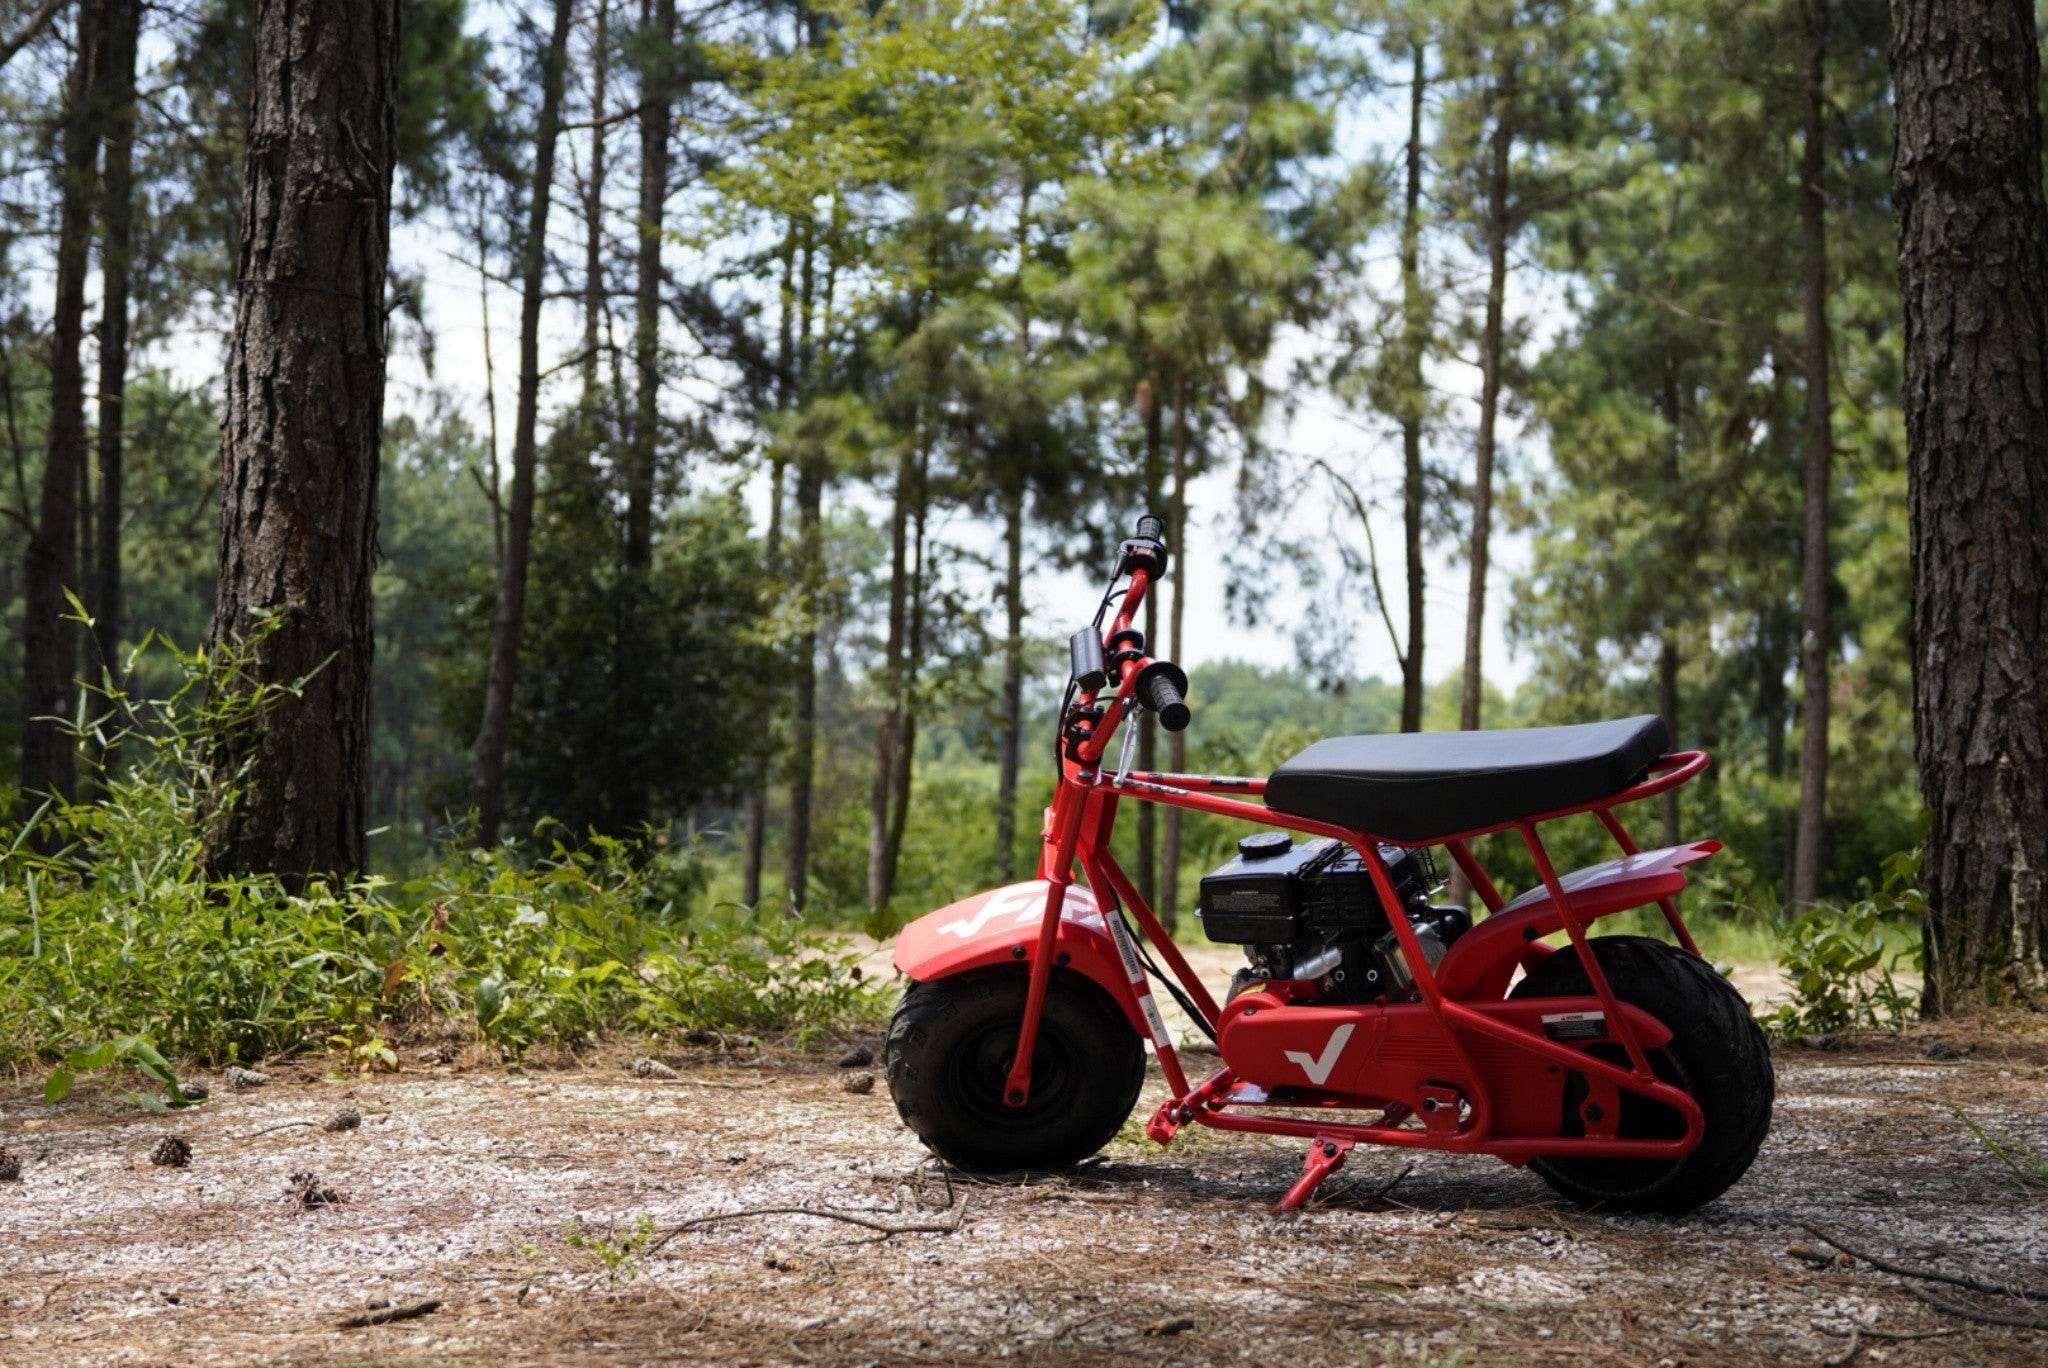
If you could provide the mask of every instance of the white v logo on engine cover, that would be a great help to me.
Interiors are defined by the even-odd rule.
[[[1319,1059],[1301,1051],[1285,1051],[1286,1059],[1300,1066],[1311,1083],[1318,1086],[1325,1085],[1355,1028],[1351,1022],[1337,1027],[1327,1042]]]

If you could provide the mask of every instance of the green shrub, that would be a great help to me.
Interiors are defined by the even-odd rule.
[[[114,743],[129,763],[100,777],[98,801],[45,808],[0,835],[0,1064],[51,1063],[106,1041],[143,1037],[167,1055],[218,1064],[334,1045],[368,1063],[392,1058],[385,1036],[427,1020],[464,1022],[513,1054],[539,1044],[582,1044],[609,1033],[783,1028],[811,1033],[876,1014],[878,997],[845,945],[784,918],[717,909],[692,917],[683,902],[701,881],[689,853],[599,838],[528,860],[509,849],[447,849],[425,876],[398,889],[376,879],[291,891],[272,878],[207,879],[201,869],[202,832],[220,803],[233,801],[235,776],[209,773],[210,740],[281,695],[237,699],[208,687],[235,659],[172,653],[187,681],[170,700],[144,703],[104,689],[102,712],[79,729],[97,750]]]
[[[1779,952],[1781,971],[1794,996],[1763,1020],[1767,1030],[1783,1038],[1857,1028],[1897,1030],[1917,1015],[1916,997],[1896,981],[1900,970],[1919,968],[1919,936],[1902,928],[1903,919],[1918,916],[1925,902],[1913,884],[1920,870],[1918,849],[1893,855],[1883,862],[1884,880],[1880,896],[1843,907],[1816,905],[1795,916],[1782,930]]]

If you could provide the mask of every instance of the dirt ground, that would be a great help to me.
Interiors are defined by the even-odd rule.
[[[884,1083],[853,1093],[837,1060],[848,1044],[705,1047],[665,1055],[678,1078],[638,1079],[617,1052],[516,1071],[469,1057],[350,1079],[319,1060],[279,1067],[268,1087],[216,1095],[196,1113],[158,1118],[99,1095],[45,1109],[27,1081],[0,1091],[0,1142],[25,1160],[21,1181],[0,1184],[0,1363],[893,1363],[1246,1361],[1279,1363],[2042,1364],[2048,1334],[1982,1323],[1928,1306],[1900,1278],[1831,1257],[1800,1221],[1881,1255],[2048,1289],[2048,1192],[2020,1187],[1943,1104],[1955,1101],[1991,1132],[2048,1151],[2048,1038],[1949,1031],[1778,1054],[1779,1100],[1772,1134],[1751,1174],[1722,1200],[1682,1221],[1589,1214],[1563,1205],[1532,1175],[1480,1158],[1408,1157],[1361,1151],[1308,1212],[1278,1217],[1267,1210],[1301,1166],[1296,1142],[1195,1132],[1162,1151],[1130,1128],[1102,1157],[1074,1173],[988,1185],[945,1176],[898,1123]],[[830,1208],[925,1230],[893,1234],[783,1210],[674,1230],[687,1221],[772,1208]],[[1921,1282],[1921,1292],[2016,1319],[2048,1316],[2048,1302],[2028,1304]],[[401,1323],[342,1330],[344,1318],[431,1299],[439,1309]],[[191,1143],[189,1168],[153,1167],[150,1149],[172,1132]],[[309,1171],[339,1200],[307,1209],[287,1191]],[[348,1104],[363,1114],[359,1129],[330,1134],[312,1124]],[[1156,1075],[1138,1116],[1163,1096]]]

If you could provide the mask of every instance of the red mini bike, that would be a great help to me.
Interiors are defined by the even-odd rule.
[[[1330,738],[1311,745],[1264,778],[1131,772],[1133,725],[1113,766],[1104,761],[1121,725],[1148,708],[1169,731],[1188,725],[1185,674],[1152,656],[1132,621],[1168,562],[1159,519],[1146,516],[1126,543],[1093,624],[1076,634],[1058,738],[1060,780],[1045,819],[1039,878],[977,895],[920,918],[899,934],[894,962],[913,981],[890,1025],[886,1071],[901,1117],[938,1156],[970,1172],[1062,1167],[1092,1155],[1120,1129],[1139,1096],[1149,1040],[1171,1093],[1145,1127],[1163,1145],[1188,1125],[1300,1137],[1310,1143],[1303,1173],[1277,1207],[1299,1207],[1359,1143],[1490,1155],[1531,1168],[1565,1197],[1604,1208],[1676,1213],[1710,1202],[1746,1172],[1768,1129],[1775,1086],[1766,1045],[1742,997],[1702,959],[1674,904],[1687,865],[1720,849],[1712,840],[1640,852],[1613,810],[1685,783],[1709,763],[1705,752],[1673,752],[1658,717],[1525,730]],[[1200,922],[1210,940],[1243,945],[1248,960],[1219,1004],[1109,852],[1113,822],[1125,798],[1238,818],[1263,826],[1199,886]],[[1621,848],[1621,857],[1560,876],[1536,831],[1541,822],[1593,812]],[[1224,1066],[1204,1080],[1188,1078],[1147,983],[1149,972],[1215,1040]],[[1469,850],[1473,837],[1506,829],[1520,833],[1542,882],[1505,901]],[[1655,904],[1676,941],[1587,934],[1599,917]],[[1475,926],[1464,907],[1436,905],[1435,845],[1461,869],[1489,914]]]

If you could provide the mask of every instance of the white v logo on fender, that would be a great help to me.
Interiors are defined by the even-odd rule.
[[[1335,1028],[1319,1057],[1312,1057],[1304,1051],[1285,1051],[1286,1059],[1300,1066],[1311,1083],[1320,1086],[1327,1082],[1355,1028],[1354,1024],[1346,1023]]]

